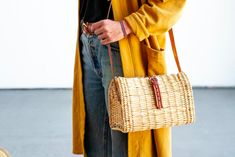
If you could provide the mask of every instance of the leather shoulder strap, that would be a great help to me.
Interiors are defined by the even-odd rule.
[[[173,29],[171,28],[168,32],[169,34],[171,45],[174,57],[178,70],[179,72],[183,71],[181,69],[180,63],[178,57],[177,51],[174,38]]]

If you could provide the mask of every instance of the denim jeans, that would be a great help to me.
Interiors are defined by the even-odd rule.
[[[85,152],[87,157],[128,157],[127,148],[127,134],[119,131],[111,130],[109,124],[108,101],[108,86],[112,78],[111,68],[110,63],[107,46],[101,44],[96,34],[93,35],[82,33],[80,38],[82,45],[82,49],[81,53],[83,73],[83,87],[85,102],[86,117],[85,132]],[[123,76],[122,67],[118,42],[115,42],[110,44],[112,52],[113,63],[114,67],[115,75]]]

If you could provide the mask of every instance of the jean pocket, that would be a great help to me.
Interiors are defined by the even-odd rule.
[[[166,73],[166,69],[165,54],[165,50],[163,49],[157,50],[159,49],[154,49],[150,47],[149,47],[145,44],[143,42],[142,47],[142,48],[147,55],[148,69],[147,67],[148,75],[148,76],[164,74]]]

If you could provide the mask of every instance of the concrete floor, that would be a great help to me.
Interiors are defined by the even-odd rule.
[[[79,157],[81,156],[71,154],[71,127],[71,99],[72,97],[70,88],[69,90],[0,90],[0,146],[8,150],[13,157]],[[235,157],[235,89],[194,89],[197,120],[195,124],[187,126],[175,127],[173,129],[173,157]]]

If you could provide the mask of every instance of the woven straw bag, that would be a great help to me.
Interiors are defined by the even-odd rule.
[[[119,76],[114,76],[114,69],[112,61],[112,57],[110,45],[108,45],[109,54],[112,73],[113,77],[109,85],[108,89],[109,117],[109,121],[111,129],[120,131],[125,132],[130,132],[141,131],[166,127],[170,127],[180,125],[189,124],[195,121],[195,111],[192,87],[186,74],[182,72],[180,66],[175,45],[173,32],[170,28],[169,33],[172,49],[179,73],[175,74],[166,75],[158,75],[143,77],[139,77],[127,78]]]

